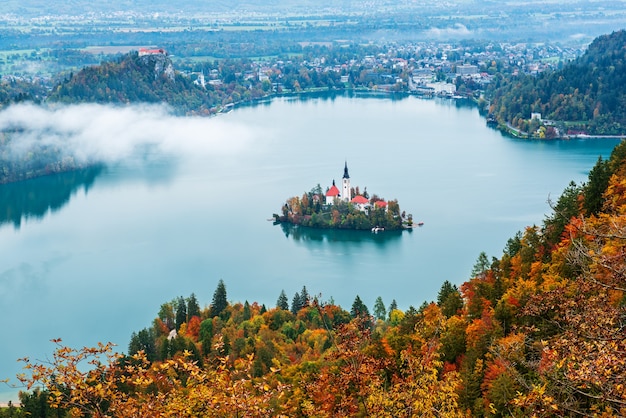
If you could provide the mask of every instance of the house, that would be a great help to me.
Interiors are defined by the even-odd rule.
[[[351,203],[355,205],[360,211],[365,211],[369,204],[369,200],[363,196],[362,195],[358,195],[351,199]]]
[[[376,201],[374,204],[377,208],[386,209],[387,207],[387,202],[386,202],[382,200],[378,200],[380,201]]]

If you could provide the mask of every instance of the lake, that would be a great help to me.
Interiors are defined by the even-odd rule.
[[[617,140],[526,141],[508,138],[487,127],[475,108],[450,101],[408,98],[336,96],[304,99],[281,98],[204,120],[171,117],[163,126],[202,126],[192,134],[181,128],[152,131],[143,156],[125,159],[122,154],[103,167],[0,186],[0,319],[4,333],[0,347],[0,378],[12,377],[22,369],[15,359],[26,356],[42,359],[53,351],[52,338],[62,338],[65,344],[78,347],[112,340],[125,352],[131,332],[150,326],[162,303],[194,292],[203,306],[209,304],[219,279],[225,282],[229,301],[256,301],[272,308],[283,288],[290,298],[304,287],[325,301],[332,299],[349,310],[356,294],[371,308],[379,295],[388,306],[394,298],[402,310],[434,299],[444,279],[459,284],[467,280],[480,251],[499,258],[508,238],[528,225],[540,224],[549,211],[548,198],[555,200],[570,181],[583,182],[599,156],[608,157]],[[374,234],[370,232],[312,230],[274,225],[269,220],[289,197],[307,192],[319,183],[324,190],[335,180],[340,182],[347,161],[352,184],[387,199],[398,199],[401,208],[425,225],[412,231]],[[16,389],[0,388],[0,402],[15,398]],[[120,136],[102,129],[103,136]],[[123,125],[120,132],[137,130]]]

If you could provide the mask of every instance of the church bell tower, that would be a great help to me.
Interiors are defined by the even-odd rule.
[[[347,160],[345,164],[342,185],[342,197],[344,201],[349,202],[350,202],[352,198],[351,193],[350,182],[350,178],[348,173]]]

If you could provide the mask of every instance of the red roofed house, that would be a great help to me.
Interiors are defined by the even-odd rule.
[[[387,206],[387,202],[383,201],[384,200],[380,200],[375,202],[376,207],[381,208],[386,208]]]
[[[360,209],[358,210],[364,211],[369,201],[368,199],[361,195],[357,195],[351,200],[351,204],[352,203]]]
[[[340,197],[340,193],[338,188],[336,187],[335,182],[333,179],[333,183],[331,187],[326,193],[325,198],[325,203],[328,204],[333,204],[335,199],[337,199]]]

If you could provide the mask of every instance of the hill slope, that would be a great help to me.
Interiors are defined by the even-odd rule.
[[[567,122],[566,127],[574,127],[592,134],[603,134],[618,135],[626,133],[626,31],[622,30],[595,39],[585,54],[559,71],[548,73],[543,73],[536,77],[529,75],[498,80],[494,85],[491,94],[492,101],[490,112],[501,122],[507,122],[525,131],[529,131],[529,121],[531,112],[541,113],[544,119]]]
[[[189,79],[174,71],[171,61],[165,54],[158,54],[139,56],[138,52],[132,52],[123,56],[116,61],[106,62],[98,66],[88,67],[73,75],[67,80],[55,87],[48,100],[52,102],[68,103],[87,102],[123,104],[139,102],[150,103],[166,103],[182,113],[208,113],[209,99],[204,89],[196,85]]]

